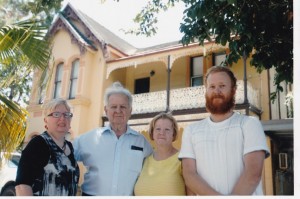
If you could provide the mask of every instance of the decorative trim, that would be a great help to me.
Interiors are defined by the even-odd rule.
[[[60,17],[56,22],[51,29],[49,34],[51,38],[52,37],[59,31],[62,30],[64,30],[69,33],[71,41],[71,43],[77,45],[79,48],[81,56],[85,54],[87,50],[86,49],[86,45],[79,40],[74,34],[67,26]]]
[[[151,62],[160,61],[164,63],[167,68],[168,62],[168,57],[170,54],[170,69],[172,69],[173,65],[174,62],[178,59],[183,57],[200,55],[205,53],[206,52],[207,52],[206,48],[208,48],[210,44],[209,52],[210,51],[214,51],[219,49],[221,47],[218,45],[209,43],[204,47],[198,46],[194,46],[191,48],[187,48],[175,49],[170,52],[169,53],[162,56],[160,54],[159,56],[151,54],[144,54],[140,56],[133,57],[129,57],[122,59],[122,58],[116,61],[107,63],[107,68],[106,79],[108,79],[110,74],[115,70],[128,67],[137,67],[137,65],[149,63]],[[130,62],[129,59],[133,59]]]

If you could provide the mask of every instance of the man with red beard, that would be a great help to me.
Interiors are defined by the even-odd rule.
[[[206,93],[206,107],[210,115],[209,117],[186,127],[183,134],[181,150],[179,156],[182,161],[184,178],[187,187],[197,195],[263,195],[261,177],[265,158],[269,156],[269,152],[262,126],[257,118],[240,114],[233,111],[235,103],[236,83],[236,78],[230,69],[226,67],[214,66],[208,72],[205,79]]]

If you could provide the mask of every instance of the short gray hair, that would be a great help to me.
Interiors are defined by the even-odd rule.
[[[59,98],[56,99],[54,99],[48,102],[43,105],[44,113],[45,115],[49,115],[48,114],[59,106],[63,104],[70,113],[71,108],[67,101],[63,99]]]
[[[107,88],[105,92],[104,99],[105,106],[108,105],[108,101],[110,96],[114,94],[121,94],[125,95],[128,99],[129,106],[132,107],[132,96],[129,90],[124,88],[120,82],[114,82],[111,86]]]

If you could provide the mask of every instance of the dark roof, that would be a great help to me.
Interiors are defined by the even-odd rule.
[[[276,119],[278,120],[273,120],[261,121],[264,130],[266,134],[270,136],[270,137],[274,137],[282,139],[293,138],[294,130],[294,120],[292,119]]]

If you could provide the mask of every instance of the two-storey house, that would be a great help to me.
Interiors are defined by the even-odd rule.
[[[40,70],[35,72],[33,86],[28,109],[30,115],[28,120],[27,141],[34,135],[40,133],[44,130],[43,121],[42,103],[58,97],[68,100],[72,107],[73,116],[70,136],[71,140],[91,129],[105,125],[107,121],[103,106],[103,97],[105,89],[115,81],[119,81],[133,93],[133,111],[129,124],[135,129],[149,138],[147,133],[149,120],[159,112],[171,111],[179,123],[180,131],[179,138],[174,145],[180,149],[182,132],[185,126],[195,121],[200,120],[208,116],[205,105],[203,78],[207,70],[212,66],[222,64],[228,51],[228,47],[218,45],[212,42],[206,42],[203,47],[196,43],[184,46],[177,41],[140,49],[133,46],[117,36],[88,16],[79,10],[68,4],[57,17],[48,32],[52,39],[52,56],[46,76],[48,77],[43,83],[39,81],[41,74]],[[250,65],[249,60],[242,60],[230,66],[238,79],[238,86],[235,111],[258,117],[262,122],[266,133],[268,145],[272,155],[265,160],[265,165],[263,174],[264,190],[267,195],[289,194],[294,192],[288,187],[293,185],[293,178],[287,177],[288,172],[293,174],[293,120],[287,119],[288,110],[283,102],[287,93],[280,93],[278,103],[273,104],[269,101],[272,90],[272,71],[265,71],[260,74]],[[286,87],[286,92],[293,89]],[[279,178],[286,177],[283,181]]]

